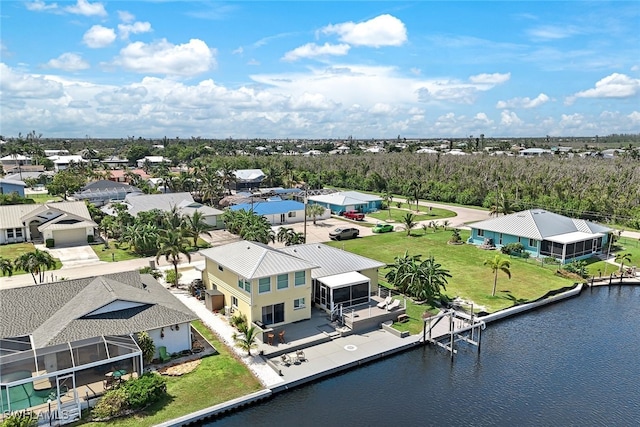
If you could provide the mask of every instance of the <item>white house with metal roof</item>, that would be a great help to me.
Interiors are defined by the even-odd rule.
[[[144,363],[136,334],[145,330],[153,340],[157,357],[159,347],[165,347],[168,354],[192,349],[190,322],[198,318],[151,276],[132,271],[25,287],[0,289],[0,301],[11,301],[0,309],[0,415],[26,409],[37,412],[49,410],[60,415],[60,424],[79,419],[81,405],[94,398],[107,388],[109,377],[129,378],[142,374]]]
[[[233,313],[238,312],[245,315],[249,323],[258,322],[264,325],[277,326],[311,318],[311,270],[317,267],[316,264],[256,242],[240,241],[199,251],[206,259],[203,280],[207,289],[216,289],[224,295],[224,304]]]
[[[45,241],[49,239],[54,239],[54,246],[84,245],[93,237],[97,224],[92,220],[85,202],[75,201],[73,202],[58,202],[33,205],[10,205],[0,206],[0,244],[34,241]]]
[[[510,243],[521,243],[525,250],[535,257],[554,257],[563,264],[574,260],[585,259],[595,255],[602,254],[606,249],[613,230],[599,224],[581,219],[574,219],[541,209],[531,209],[470,224],[471,235],[467,242],[477,245],[494,245],[499,248]]]
[[[232,183],[232,187],[236,190],[246,190],[257,189],[261,184],[266,177],[265,173],[260,169],[242,169],[234,171],[234,175],[235,179]]]
[[[329,209],[336,214],[347,211],[353,210],[364,213],[374,212],[380,209],[382,205],[382,198],[378,196],[354,191],[345,191],[327,194],[317,195],[308,197],[308,204],[317,204]]]

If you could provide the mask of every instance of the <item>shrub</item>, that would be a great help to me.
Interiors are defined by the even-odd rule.
[[[53,248],[55,245],[55,240],[52,238],[48,238],[50,239],[46,239],[45,244],[47,248]]]
[[[137,340],[138,344],[141,349],[144,363],[149,364],[153,359],[155,351],[155,347],[154,343],[152,339],[147,332],[142,331],[137,334]]]
[[[87,235],[87,241],[89,244],[94,242],[94,236],[92,235]]]
[[[125,390],[128,404],[130,409],[139,409],[144,407],[159,400],[166,395],[166,379],[158,374],[152,373],[146,373],[137,379],[126,381],[121,388]]]
[[[462,241],[459,231],[460,230],[454,229],[451,237],[449,240],[449,242],[454,243],[458,243]]]
[[[113,389],[106,392],[93,409],[92,412],[93,417],[100,419],[114,417],[119,415],[128,409],[127,394],[124,388],[119,388]]]
[[[181,278],[182,274],[180,273],[177,274],[177,280],[175,270],[171,269],[172,270],[167,270],[165,274],[165,278],[166,282],[172,285],[178,283],[179,279]]]
[[[508,255],[514,253],[518,255],[522,253],[524,251],[524,247],[521,243],[517,242],[513,242],[515,243],[510,243],[505,245],[501,247],[501,252]]]
[[[588,277],[588,273],[586,268],[587,264],[585,260],[577,260],[570,263],[564,266],[563,269],[570,273],[574,273],[582,278]]]
[[[34,427],[38,425],[38,416],[32,411],[23,411],[14,413],[6,417],[2,423],[0,423],[1,427]]]
[[[234,315],[230,320],[230,324],[235,327],[236,327],[236,329],[240,330],[245,326],[247,325],[247,319],[245,315],[243,314],[237,314],[239,315]]]

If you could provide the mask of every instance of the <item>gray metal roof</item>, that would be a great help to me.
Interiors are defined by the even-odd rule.
[[[131,215],[136,216],[140,212],[150,211],[156,209],[163,211],[169,211],[174,206],[178,206],[182,201],[194,202],[193,198],[189,192],[181,192],[179,193],[155,194],[148,195],[144,194],[133,194],[129,195],[125,198],[125,202],[131,206],[128,211]]]
[[[373,201],[379,201],[383,200],[379,196],[362,193],[354,191],[349,191],[345,192],[338,192],[329,194],[309,196],[308,200],[340,206],[346,206],[350,205],[363,204]]]
[[[315,243],[313,244],[307,244],[290,246],[279,249],[280,251],[314,263],[321,267],[312,270],[312,278],[319,278],[356,271],[360,272],[365,270],[384,267],[387,264],[336,248],[322,244]]]
[[[37,348],[104,335],[123,335],[191,321],[197,318],[192,312],[149,275],[141,275],[136,271],[132,271],[101,276],[18,288],[0,289],[0,338],[4,338],[32,335],[35,348]],[[92,315],[95,311],[112,303],[123,301],[134,303],[132,307]]]
[[[199,251],[200,253],[207,258],[249,280],[257,278],[270,277],[274,275],[306,270],[316,268],[317,264],[302,259],[285,253],[260,243],[245,241],[240,241]]]
[[[611,229],[596,223],[578,219],[574,219],[541,209],[532,209],[470,224],[468,225],[472,228],[524,237],[538,240],[542,240],[548,237],[579,231],[592,234],[601,233],[609,233]]]

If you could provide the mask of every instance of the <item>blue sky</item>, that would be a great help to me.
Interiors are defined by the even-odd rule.
[[[447,138],[483,134],[487,137],[530,136],[588,136],[640,132],[640,2],[522,1],[317,1],[119,1],[61,0],[9,1],[0,1],[0,135],[15,136],[34,130],[46,137],[103,137],[302,138],[417,138]]]

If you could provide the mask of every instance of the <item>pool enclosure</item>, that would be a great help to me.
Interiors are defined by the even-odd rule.
[[[4,415],[27,409],[34,411],[40,420],[56,420],[56,423],[63,424],[79,419],[81,404],[103,393],[107,385],[106,377],[116,371],[128,377],[140,375],[143,367],[142,352],[132,335],[109,336],[105,335],[41,348],[33,348],[31,336],[0,339],[0,414]]]

